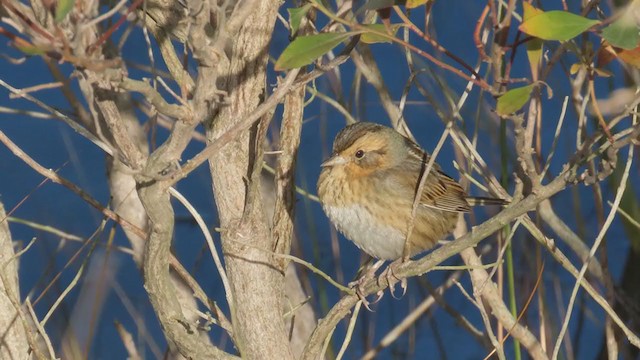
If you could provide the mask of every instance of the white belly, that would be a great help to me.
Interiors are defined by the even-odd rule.
[[[352,205],[345,207],[323,206],[324,211],[339,231],[361,249],[368,254],[378,259],[393,260],[401,258],[405,241],[405,236],[402,232],[391,227],[383,225],[377,220],[363,207],[359,205]]]

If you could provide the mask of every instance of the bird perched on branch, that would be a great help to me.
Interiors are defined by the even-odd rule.
[[[428,173],[424,173],[431,157],[416,144],[393,129],[382,125],[366,122],[359,122],[343,128],[334,140],[332,156],[323,163],[317,186],[318,195],[324,211],[338,230],[362,250],[374,258],[382,260],[395,260],[405,256],[412,256],[431,248],[453,230],[459,213],[469,212],[472,205],[485,204],[505,205],[505,200],[469,197],[459,183],[444,173],[438,164],[434,162]],[[414,202],[423,172],[426,177],[422,192],[418,197],[412,231],[407,243],[407,233],[411,223]]]

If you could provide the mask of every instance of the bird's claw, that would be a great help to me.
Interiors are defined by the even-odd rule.
[[[373,312],[369,305],[371,304],[375,304],[380,301],[383,295],[384,294],[382,290],[376,293],[377,297],[373,302],[369,302],[366,298],[364,290],[364,286],[367,282],[375,277],[375,273],[380,266],[384,262],[378,261],[366,272],[358,279],[349,283],[348,286],[354,289],[355,293],[362,302],[366,309]]]
[[[368,311],[374,312],[369,305],[374,304],[380,301],[383,295],[384,294],[382,290],[376,293],[377,297],[374,301],[371,302],[365,298],[364,289],[363,287],[366,282],[373,277],[373,273],[371,276],[367,273],[359,279],[355,281],[349,283],[348,285],[354,289],[355,293]]]
[[[395,275],[394,271],[395,267],[400,263],[394,262],[388,266],[386,270],[380,275],[380,278],[384,276],[387,282],[391,296],[395,299],[399,299],[403,297],[406,293],[407,287],[407,279],[405,278],[400,279]],[[395,286],[399,281],[401,285],[402,293],[399,297],[395,297]]]
[[[360,300],[368,311],[370,312],[374,312],[369,305],[378,303],[382,298],[384,294],[385,293],[381,290],[376,293],[377,298],[373,301],[366,300],[366,296],[357,290],[356,289],[356,293]]]
[[[377,279],[378,285],[382,281],[386,280],[391,296],[395,299],[400,299],[406,294],[407,286],[407,279],[405,278],[400,279],[395,274],[394,269],[402,263],[401,261],[395,261],[388,266],[380,275]],[[376,276],[375,271],[382,265],[383,261],[378,261],[357,280],[349,283],[348,286],[352,288],[367,310],[374,312],[370,307],[371,304],[375,304],[382,299],[384,293],[382,289],[376,293],[377,297],[374,301],[371,302],[366,299],[364,288],[365,284]],[[395,297],[395,286],[399,281],[401,285],[402,293],[399,297]]]
[[[401,286],[402,292],[401,296],[396,297],[395,294],[395,288],[396,283],[395,281],[392,285],[390,282],[390,288],[389,286],[391,296],[395,299],[397,300],[402,298],[406,293],[407,287],[407,280],[408,279],[404,278],[400,280],[399,281]]]

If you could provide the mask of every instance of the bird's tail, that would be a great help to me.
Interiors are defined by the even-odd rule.
[[[469,205],[472,206],[479,206],[494,205],[505,206],[509,204],[509,201],[502,199],[495,198],[481,197],[467,197],[466,199]]]

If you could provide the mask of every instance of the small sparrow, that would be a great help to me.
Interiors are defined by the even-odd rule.
[[[421,175],[431,157],[416,144],[391,128],[373,123],[359,122],[343,128],[334,141],[332,156],[323,163],[317,186],[318,195],[324,211],[337,229],[363,251],[375,258],[382,260],[396,260],[403,256],[406,236]],[[504,200],[469,197],[459,183],[444,173],[435,162],[427,176],[415,215],[413,229],[407,245],[407,255],[412,256],[431,248],[454,229],[459,213],[470,212],[470,205],[483,204],[505,204]]]

